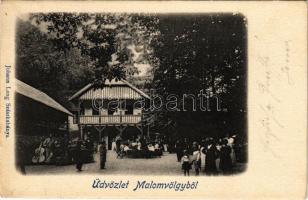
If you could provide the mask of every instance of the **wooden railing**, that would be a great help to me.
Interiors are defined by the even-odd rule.
[[[109,115],[107,116],[80,116],[79,119],[79,123],[82,124],[134,124],[141,123],[142,117],[142,115]]]

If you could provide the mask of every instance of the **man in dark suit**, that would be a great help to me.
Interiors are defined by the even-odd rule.
[[[83,159],[81,145],[82,145],[82,141],[80,140],[77,141],[76,150],[76,154],[75,158],[76,162],[76,168],[78,172],[82,171]]]
[[[101,142],[100,149],[99,147],[100,157],[100,169],[105,169],[106,157],[107,151],[105,142],[103,142],[105,141]]]

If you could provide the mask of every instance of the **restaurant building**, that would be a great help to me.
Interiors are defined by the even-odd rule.
[[[132,139],[140,135],[149,136],[150,132],[150,128],[153,124],[154,120],[154,116],[147,112],[145,108],[149,105],[150,97],[142,91],[132,85],[125,80],[119,80],[117,81],[113,79],[112,81],[106,80],[104,84],[98,87],[93,82],[87,85],[71,96],[69,100],[72,104],[72,108],[71,109],[74,114],[74,122],[78,124],[80,133],[80,138],[84,139],[86,135],[91,135],[96,141],[100,141],[104,140],[108,145],[108,149],[111,149],[111,142],[118,136],[124,139]]]

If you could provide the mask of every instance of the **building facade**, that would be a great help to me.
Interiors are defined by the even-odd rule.
[[[69,100],[72,105],[72,111],[74,114],[75,118],[74,122],[78,124],[80,133],[80,138],[85,139],[89,134],[95,141],[100,141],[104,140],[108,145],[109,149],[111,148],[111,142],[118,136],[124,139],[131,139],[137,136],[142,135],[149,136],[150,132],[150,128],[153,124],[154,120],[154,116],[147,112],[146,109],[150,101],[150,97],[146,94],[131,84],[124,80],[114,80],[110,81],[106,80],[104,86],[97,87],[92,83],[87,85],[71,96]]]

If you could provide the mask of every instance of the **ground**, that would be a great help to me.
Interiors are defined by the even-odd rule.
[[[75,165],[60,166],[50,165],[40,165],[26,166],[26,174],[68,174],[72,173],[74,174],[78,173],[85,174],[89,173],[100,174],[112,174],[119,175],[119,174],[132,175],[182,175],[181,165],[176,158],[176,154],[169,154],[166,151],[162,157],[153,158],[149,159],[133,159],[129,158],[117,159],[115,151],[108,151],[107,156],[106,169],[100,171],[99,160],[99,154],[95,154],[95,162],[93,163],[84,164],[81,172],[76,172]],[[246,166],[237,164],[236,171],[240,171]],[[204,160],[202,160],[202,171],[204,168]],[[193,176],[194,172],[192,169],[191,173]],[[203,175],[203,173],[200,174]]]

